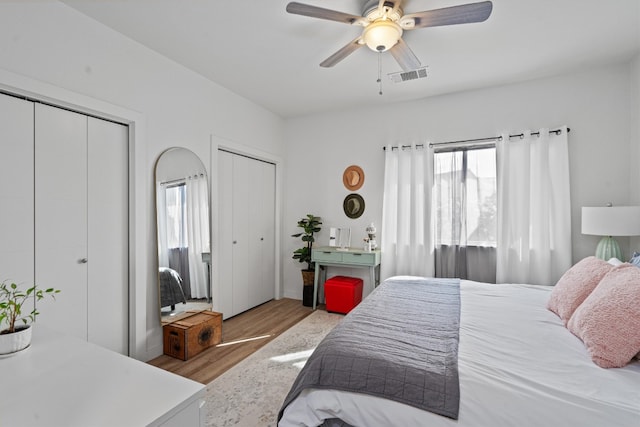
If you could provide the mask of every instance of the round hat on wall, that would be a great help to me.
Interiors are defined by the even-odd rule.
[[[346,168],[343,174],[343,182],[345,187],[350,191],[355,191],[361,188],[364,182],[365,176],[363,170],[359,166],[355,165],[351,165]]]
[[[364,213],[365,207],[365,203],[363,198],[359,194],[353,193],[345,197],[343,204],[343,209],[346,216],[352,219],[358,218]]]

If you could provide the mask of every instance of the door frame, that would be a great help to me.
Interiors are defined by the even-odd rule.
[[[211,235],[212,266],[219,265],[219,244],[218,240],[219,232],[219,197],[217,184],[218,170],[218,149],[232,153],[275,164],[275,208],[274,217],[275,221],[274,240],[275,261],[274,276],[274,296],[276,300],[282,298],[283,288],[281,281],[281,237],[283,162],[281,157],[254,148],[216,135],[212,133],[211,138],[210,180],[211,204]],[[212,269],[212,297],[214,301],[219,297],[219,278],[217,269]]]
[[[128,126],[129,132],[129,284],[128,355],[139,360],[148,360],[147,347],[147,292],[148,286],[155,286],[155,277],[148,272],[150,264],[146,244],[146,232],[148,224],[148,211],[151,200],[146,184],[146,119],[143,114],[100,100],[4,70],[0,70],[0,91],[19,97],[107,120],[113,121]]]

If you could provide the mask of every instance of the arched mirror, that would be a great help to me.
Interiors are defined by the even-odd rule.
[[[182,148],[170,148],[162,153],[156,163],[155,170],[158,264],[159,268],[158,275],[159,299],[161,319],[163,323],[170,321],[173,316],[188,310],[211,309],[210,251],[209,212],[209,195],[207,173],[202,161],[190,150]]]

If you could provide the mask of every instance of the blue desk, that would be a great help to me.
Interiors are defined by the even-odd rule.
[[[335,247],[319,247],[312,249],[312,260],[315,264],[314,291],[313,298],[313,310],[317,307],[318,289],[318,285],[320,277],[321,266],[347,267],[368,268],[370,275],[371,291],[379,284],[379,268],[381,261],[381,251],[377,249],[370,252],[361,249],[351,248],[347,250],[341,250]],[[325,279],[326,277],[326,267],[325,269]],[[376,269],[378,274],[376,276]]]

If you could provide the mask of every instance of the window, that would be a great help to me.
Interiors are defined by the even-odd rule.
[[[471,149],[434,153],[434,189],[436,236],[436,245],[457,245],[465,242],[470,246],[495,246],[497,234],[496,217],[497,213],[496,160],[494,147],[478,149]]]
[[[165,192],[166,196],[167,220],[167,248],[183,248],[188,247],[187,240],[186,219],[186,187],[183,182],[182,184],[177,185],[166,188]]]
[[[434,153],[434,175],[433,202],[435,218],[435,269],[436,277],[456,277],[487,282],[495,282],[496,267],[497,211],[496,147],[484,148],[460,149]]]

